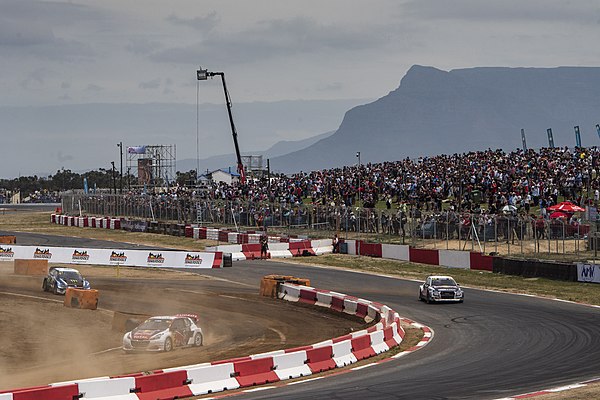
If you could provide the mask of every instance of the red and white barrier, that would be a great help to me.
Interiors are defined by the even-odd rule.
[[[407,245],[398,245],[369,243],[361,241],[351,240],[346,240],[348,254],[355,255],[360,255],[398,260],[433,265],[437,265],[452,268],[460,268],[478,270],[492,271],[493,267],[493,257],[476,252],[451,250],[425,249],[412,248]]]
[[[308,346],[284,350],[280,350],[234,359],[154,371],[149,374],[136,373],[124,376],[106,377],[59,383],[40,387],[21,389],[0,393],[0,400],[35,400],[39,399],[68,400],[75,398],[103,400],[139,400],[184,398],[296,378],[345,366],[381,353],[400,344],[404,335],[398,314],[385,305],[338,293],[285,283],[281,285],[278,297],[288,300],[309,302],[333,309],[336,303],[344,312],[376,317],[380,320],[370,328]],[[424,343],[431,339],[431,332],[423,326],[425,332]]]

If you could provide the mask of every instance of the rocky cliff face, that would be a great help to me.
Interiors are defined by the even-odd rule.
[[[355,107],[347,112],[338,130],[332,135],[302,150],[272,159],[270,164],[274,170],[289,172],[326,168],[357,163],[356,152],[360,150],[362,163],[477,150],[500,148],[509,151],[522,147],[520,129],[526,130],[528,148],[548,147],[546,128],[553,128],[555,146],[575,146],[574,125],[580,125],[582,145],[588,147],[600,144],[594,125],[600,122],[600,68],[574,67],[544,68],[475,68],[444,71],[431,67],[413,66],[402,79],[398,88],[387,95],[371,103]]]

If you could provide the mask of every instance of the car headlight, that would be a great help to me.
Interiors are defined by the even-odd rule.
[[[57,280],[57,286],[60,288],[64,288],[68,285],[62,280]]]
[[[150,337],[150,340],[155,340],[160,338],[166,333],[164,332],[160,332]]]

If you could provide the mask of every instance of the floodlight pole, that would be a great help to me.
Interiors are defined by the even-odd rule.
[[[245,182],[245,173],[242,161],[237,138],[237,133],[233,119],[232,112],[232,106],[229,94],[226,85],[225,77],[223,72],[212,72],[205,70],[201,68],[197,71],[197,80],[207,80],[208,77],[220,76],[222,83],[227,107],[229,119],[233,137],[237,160],[237,168],[240,175],[240,181],[243,185]]]

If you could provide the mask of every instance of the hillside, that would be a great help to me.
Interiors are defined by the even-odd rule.
[[[574,125],[580,125],[583,146],[595,146],[599,142],[594,126],[600,122],[600,95],[600,68],[576,67],[542,68],[473,68],[444,71],[431,67],[413,66],[402,79],[398,88],[376,101],[349,109],[336,133],[302,150],[271,159],[271,166],[274,171],[290,172],[326,168],[357,163],[356,152],[360,150],[363,163],[476,150],[499,148],[510,151],[521,147],[520,128],[526,129],[528,148],[538,148],[548,146],[546,128],[553,128],[555,146],[575,146]]]

